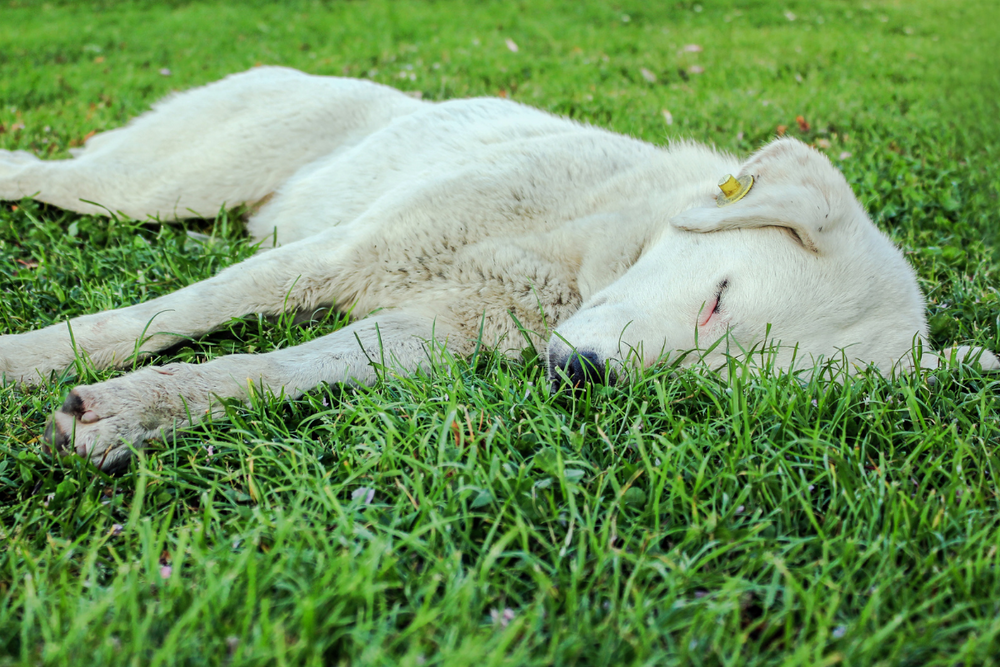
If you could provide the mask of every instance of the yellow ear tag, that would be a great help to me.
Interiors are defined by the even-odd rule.
[[[749,192],[753,185],[754,181],[752,175],[746,175],[738,179],[731,175],[727,175],[719,182],[718,186],[721,191],[716,200],[719,207],[732,204],[740,200]]]

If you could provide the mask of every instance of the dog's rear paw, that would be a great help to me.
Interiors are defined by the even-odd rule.
[[[52,344],[51,337],[45,329],[23,334],[0,335],[0,384],[36,385],[44,383],[54,372],[66,367],[70,363],[58,364],[66,356],[59,347]]]
[[[2,347],[3,337],[0,337],[0,387],[5,384],[32,385],[41,383],[43,379],[41,372],[27,372],[23,369],[15,368],[13,362],[9,361],[7,356],[2,353]]]
[[[12,164],[19,165],[39,162],[40,158],[29,152],[23,150],[11,151],[0,148],[0,163]]]
[[[39,158],[24,151],[9,151],[0,149],[0,179],[11,179],[6,182],[0,181],[0,200],[18,200],[27,194],[19,184],[14,182],[17,175],[22,173],[25,167],[30,164],[39,162]]]

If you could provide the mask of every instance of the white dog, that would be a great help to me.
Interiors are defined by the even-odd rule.
[[[579,382],[609,380],[614,373],[688,351],[716,366],[728,351],[778,341],[778,366],[790,368],[833,357],[890,371],[915,366],[912,349],[927,338],[923,299],[912,270],[892,243],[874,226],[841,174],[821,154],[794,140],[775,140],[745,162],[687,142],[664,149],[497,98],[426,103],[371,82],[311,76],[283,68],[258,68],[167,99],[125,127],[95,136],[69,161],[43,161],[23,152],[0,151],[0,200],[30,197],[73,211],[166,219],[215,215],[223,205],[260,206],[247,224],[251,237],[273,248],[201,282],[149,302],[78,318],[37,331],[0,337],[0,373],[19,383],[41,382],[82,354],[97,368],[119,365],[250,313],[276,314],[334,305],[362,318],[332,334],[297,347],[256,355],[231,355],[206,363],[148,367],[99,384],[74,388],[47,428],[46,439],[57,451],[73,451],[106,468],[127,458],[129,448],[218,410],[218,398],[246,399],[255,386],[294,398],[324,382],[373,382],[376,362],[411,372],[427,362],[432,339],[456,354],[468,354],[476,344],[517,348],[526,329],[548,362],[550,378]],[[997,367],[993,354],[961,347],[959,353],[980,355],[984,366]],[[921,364],[939,363],[928,351]]]

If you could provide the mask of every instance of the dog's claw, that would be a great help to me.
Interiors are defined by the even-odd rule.
[[[78,445],[75,450],[71,449],[77,423],[84,424],[90,424],[100,421],[97,413],[92,410],[86,410],[81,396],[73,390],[67,397],[59,410],[50,419],[45,429],[43,437],[43,446],[45,451],[50,454],[67,455],[74,452],[81,456],[86,456],[86,446]]]
[[[58,454],[60,455],[68,453],[67,448],[70,442],[70,435],[60,430],[55,414],[50,420],[45,429],[43,437],[43,448],[47,454]]]

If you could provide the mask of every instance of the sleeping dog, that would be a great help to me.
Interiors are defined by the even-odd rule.
[[[468,355],[477,344],[516,349],[526,333],[548,364],[550,380],[574,384],[619,379],[635,369],[680,356],[718,366],[727,354],[770,342],[777,366],[792,369],[836,357],[857,368],[874,364],[885,374],[939,363],[939,354],[912,354],[928,340],[924,301],[913,272],[897,248],[876,228],[838,170],[822,154],[793,139],[777,139],[744,161],[691,142],[662,148],[498,98],[424,102],[375,83],[260,67],[166,99],[125,127],[94,136],[70,160],[44,161],[24,152],[0,151],[0,200],[32,198],[74,211],[166,220],[192,216],[213,217],[222,206],[249,206],[248,234],[266,250],[205,280],[156,299],[25,333],[0,336],[0,372],[10,381],[28,384],[44,381],[82,355],[97,368],[124,364],[248,314],[309,313],[328,305],[358,318],[336,332],[303,345],[262,354],[225,356],[203,364],[176,363],[146,367],[105,382],[74,388],[47,428],[46,441],[58,452],[74,452],[107,469],[126,459],[133,446],[219,410],[219,398],[247,399],[254,387],[295,397],[325,382],[372,383],[379,363],[407,373],[426,365],[437,348]],[[999,365],[990,352],[958,347],[950,353],[977,357],[989,369]]]

